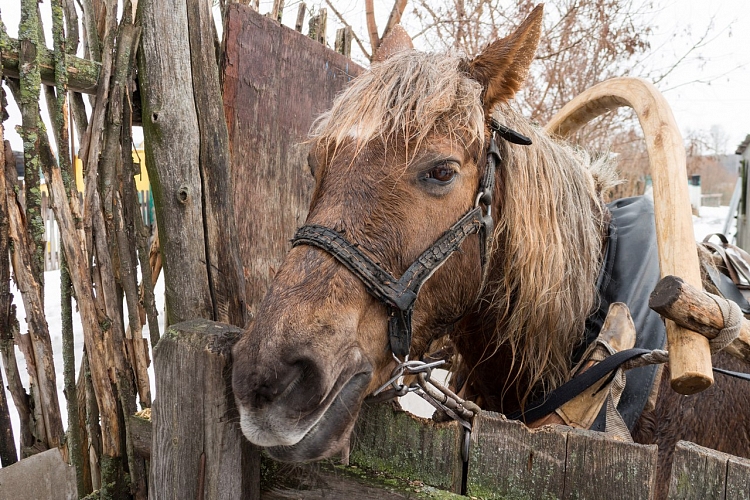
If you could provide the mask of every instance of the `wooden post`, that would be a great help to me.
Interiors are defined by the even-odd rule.
[[[283,15],[284,3],[286,2],[283,0],[274,0],[272,9],[270,13],[271,17],[275,19],[277,22],[281,23]]]
[[[686,180],[685,153],[680,133],[666,100],[650,82],[634,78],[616,78],[591,87],[565,106],[544,128],[550,133],[566,137],[595,117],[622,106],[629,106],[636,112],[643,130],[651,163],[654,188],[654,204],[661,276],[676,275],[695,286],[701,287],[701,277],[693,229],[690,205]],[[666,324],[670,355],[671,387],[680,394],[692,394],[708,388],[713,382],[710,353],[707,338],[683,328],[668,320]]]
[[[231,347],[238,338],[242,329],[205,320],[195,320],[170,326],[158,344],[154,354],[155,373],[158,391],[152,410],[152,424],[153,428],[151,478],[149,489],[149,498],[181,500],[187,498],[203,498],[208,500],[233,499],[259,499],[260,466],[259,456],[241,433],[231,388]]]
[[[219,73],[219,66],[213,44],[216,35],[211,0],[188,2],[187,18],[189,27],[190,63],[192,79],[192,93],[200,138],[199,166],[202,198],[196,200],[203,208],[203,222],[206,258],[212,306],[212,314],[206,318],[243,327],[247,324],[244,292],[245,284],[236,233],[234,197],[230,195],[235,189],[232,180],[233,167],[229,150],[229,140],[227,122],[224,111]],[[167,169],[171,169],[171,165],[159,165],[160,175]],[[171,226],[159,226],[168,228],[171,233]],[[196,314],[188,314],[189,319]]]
[[[154,198],[162,253],[168,257],[164,259],[164,273],[167,303],[166,324],[173,324],[195,317],[212,318],[214,313],[207,264],[205,227],[203,217],[202,184],[199,165],[201,149],[196,104],[193,99],[193,72],[199,73],[200,69],[191,67],[191,44],[188,26],[187,3],[155,0],[142,0],[139,6],[142,10],[142,44],[138,56],[146,160]]]
[[[318,13],[310,18],[309,23],[309,29],[308,36],[313,39],[325,45],[327,24],[327,11],[325,8],[321,8]]]
[[[301,34],[306,10],[306,6],[305,2],[301,2],[298,7],[298,11],[296,20],[295,25],[295,30]]]
[[[349,26],[342,28],[338,29],[336,33],[335,48],[336,52],[340,53],[347,57],[351,57],[351,44],[353,36],[353,32]]]

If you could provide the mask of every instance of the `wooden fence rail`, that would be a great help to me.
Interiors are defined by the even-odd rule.
[[[241,436],[231,390],[231,348],[241,329],[200,319],[171,326],[157,346],[154,362],[160,397],[153,405],[151,449],[151,494],[158,498],[203,498],[207,499],[234,498],[459,498],[461,493],[475,498],[628,500],[653,498],[656,487],[657,447],[613,440],[600,433],[561,427],[545,427],[533,430],[495,413],[481,413],[474,420],[468,464],[462,462],[460,449],[463,430],[454,422],[438,423],[403,412],[392,403],[364,406],[353,434],[348,466],[319,465],[296,467],[259,459],[259,452]],[[678,443],[670,484],[670,499],[750,499],[750,461],[687,443]],[[149,432],[147,424],[139,432]]]

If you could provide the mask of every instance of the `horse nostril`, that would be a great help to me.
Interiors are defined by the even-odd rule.
[[[297,385],[298,381],[303,373],[303,366],[299,363],[294,363],[263,374],[256,373],[249,376],[248,385],[250,390],[245,393],[247,402],[255,409],[262,409],[273,402],[288,391],[292,385]]]

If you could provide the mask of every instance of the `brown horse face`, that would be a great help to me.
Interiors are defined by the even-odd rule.
[[[484,115],[496,104],[511,97],[523,80],[537,43],[541,11],[538,7],[516,33],[494,44],[465,66],[448,57],[437,63],[437,56],[406,54],[372,68],[370,75],[336,101],[310,159],[316,178],[316,188],[307,222],[335,229],[393,275],[399,277],[413,261],[474,205],[479,184]],[[234,348],[233,387],[244,433],[251,442],[267,448],[270,455],[284,461],[306,461],[331,456],[345,447],[363,399],[386,381],[394,364],[388,341],[386,307],[369,295],[360,281],[330,255],[312,246],[293,247],[278,271],[258,311],[254,324]],[[432,338],[444,333],[475,303],[481,280],[478,236],[472,235],[424,285],[414,307],[411,358],[422,355]],[[381,92],[380,101],[368,102],[367,97]],[[442,78],[449,71],[453,81]]]
[[[277,459],[293,461],[309,460],[334,455],[346,442],[363,399],[388,378],[393,362],[388,341],[386,308],[367,293],[361,281],[326,253],[310,246],[292,248],[274,279],[251,331],[240,340],[234,351],[233,384],[244,434],[254,443],[269,448],[269,453]],[[473,206],[479,179],[475,156],[450,140],[431,140],[406,159],[406,150],[387,151],[383,141],[372,141],[359,151],[353,140],[328,161],[326,148],[318,147],[312,163],[317,163],[317,186],[307,223],[336,229],[397,277],[439,236]],[[454,254],[421,290],[414,312],[413,356],[421,354],[432,336],[457,320],[475,300],[480,283],[479,244],[476,235],[464,242],[463,252]]]

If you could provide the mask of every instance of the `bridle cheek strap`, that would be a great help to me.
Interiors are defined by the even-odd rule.
[[[391,350],[398,358],[406,358],[409,354],[412,335],[412,313],[420,288],[460,247],[466,237],[479,233],[482,274],[484,278],[494,225],[491,213],[496,166],[500,158],[493,132],[487,154],[487,161],[484,175],[480,184],[474,207],[470,210],[440,237],[411,264],[400,279],[396,278],[335,230],[323,226],[311,224],[301,227],[296,233],[292,241],[292,246],[307,245],[326,251],[362,281],[368,293],[386,305],[389,318],[388,329]]]

